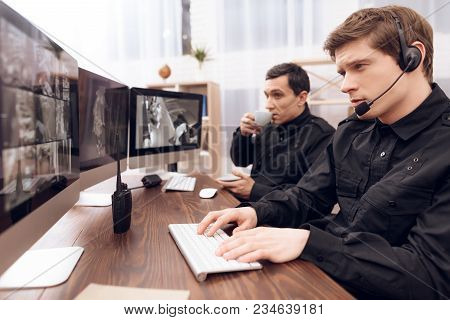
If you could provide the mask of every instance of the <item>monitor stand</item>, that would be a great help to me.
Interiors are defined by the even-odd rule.
[[[115,192],[116,188],[116,176],[112,177],[86,189],[80,192],[79,200],[74,206],[93,207],[104,207],[111,206],[112,202],[111,196]],[[128,170],[121,173],[122,182],[127,183],[128,188],[132,188],[142,186],[142,183],[139,181],[135,182],[135,179],[129,179],[126,177],[137,175],[133,173],[128,173]],[[145,176],[141,172],[140,175]]]
[[[112,204],[112,197],[111,199],[112,194],[110,193],[100,193],[85,191],[81,191],[80,194],[79,199],[75,206],[94,207],[104,207],[111,206]]]
[[[104,207],[111,206],[112,202],[112,198],[111,197],[115,190],[116,186],[116,177],[114,176],[80,192],[79,200],[74,206],[95,207]],[[175,172],[177,171],[170,171],[177,168],[177,163],[168,165],[168,171],[157,167],[150,167],[135,169],[129,169],[123,172],[122,173],[122,181],[128,185],[128,188],[133,188],[143,186],[139,179],[135,179],[135,175],[141,178],[146,175],[153,174],[157,174],[163,180],[167,180],[176,175],[186,176],[187,174]],[[133,176],[133,179],[128,179],[128,176]]]
[[[82,247],[67,247],[63,248],[36,250],[29,250],[24,253],[4,274],[0,276],[0,289],[15,289],[36,288],[56,286],[66,281],[69,277],[76,265],[84,250]]]

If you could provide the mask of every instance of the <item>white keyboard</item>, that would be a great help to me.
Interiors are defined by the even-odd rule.
[[[165,192],[166,190],[181,191],[194,191],[196,181],[196,177],[190,177],[184,176],[176,175],[172,177],[166,182],[162,188],[162,191]]]
[[[233,260],[225,260],[224,258],[216,256],[215,251],[219,244],[229,237],[224,231],[219,229],[212,237],[197,234],[197,224],[169,224],[169,231],[190,267],[194,275],[198,281],[204,281],[209,273],[217,273],[239,271],[261,269],[262,265],[258,262],[250,263],[244,263]]]

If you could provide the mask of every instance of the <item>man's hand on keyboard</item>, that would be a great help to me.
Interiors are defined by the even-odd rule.
[[[209,212],[205,218],[199,223],[197,231],[198,234],[203,234],[209,225],[213,223],[206,235],[211,236],[219,229],[225,225],[229,223],[237,223],[238,227],[234,229],[233,233],[249,229],[255,228],[257,224],[257,219],[256,212],[253,208],[249,207],[244,207],[242,208],[234,208],[226,209],[219,211],[215,211]]]
[[[303,250],[309,237],[310,231],[302,229],[275,228],[259,227],[254,229],[238,232],[221,244],[216,251],[216,255],[221,256],[225,259],[230,260],[236,259],[240,262],[254,262],[260,260],[268,260],[275,263],[281,263],[290,261],[299,257]]]

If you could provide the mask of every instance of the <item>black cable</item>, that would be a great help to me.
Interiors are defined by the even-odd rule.
[[[400,79],[408,70],[414,61],[414,60],[411,59],[411,60],[403,71],[391,85],[382,93],[369,103],[369,105],[371,105],[380,98],[392,88]]]
[[[133,190],[143,188],[145,188],[145,186],[138,186],[140,187],[128,188],[128,190]]]

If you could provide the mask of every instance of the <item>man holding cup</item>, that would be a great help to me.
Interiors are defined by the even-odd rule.
[[[266,97],[266,111],[249,112],[244,114],[240,122],[240,127],[235,131],[230,152],[233,163],[237,166],[244,166],[253,165],[250,176],[234,169],[232,173],[241,179],[234,181],[228,181],[218,180],[218,182],[235,194],[239,199],[256,201],[275,188],[283,188],[296,184],[329,142],[335,130],[324,120],[311,114],[306,102],[310,86],[308,75],[301,67],[293,63],[283,63],[273,67],[267,72],[264,93]]]

